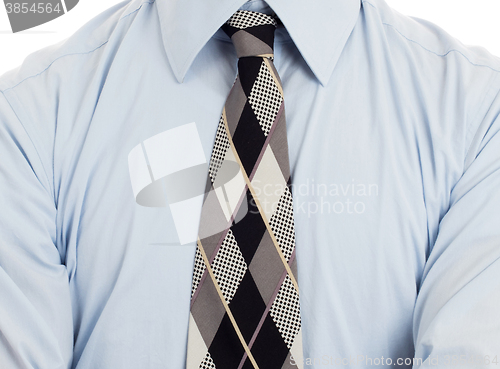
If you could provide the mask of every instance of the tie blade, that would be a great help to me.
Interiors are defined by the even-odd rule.
[[[209,178],[213,196],[208,196],[202,208],[207,210],[200,223],[200,235],[210,235],[198,242],[193,280],[191,314],[204,342],[194,356],[190,337],[187,356],[192,356],[193,368],[245,369],[250,368],[301,368],[302,348],[299,290],[296,278],[297,266],[295,255],[295,233],[283,94],[279,77],[272,63],[274,35],[277,20],[267,15],[239,10],[223,28],[232,39],[239,58],[237,79],[226,102],[218,128],[210,165]],[[226,221],[226,229],[214,234],[214,218],[220,218],[220,226]],[[229,164],[239,166],[238,175],[230,174]],[[268,187],[275,191],[277,185],[282,191],[267,194]]]

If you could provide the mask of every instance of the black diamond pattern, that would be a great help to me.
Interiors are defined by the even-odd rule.
[[[271,25],[260,25],[262,26],[257,26],[246,29],[247,32],[253,35],[257,38],[264,42],[273,49],[274,37],[274,33],[272,32],[275,28],[275,26]]]
[[[239,74],[238,74],[241,84],[243,90],[246,96],[250,96],[251,91],[256,80],[259,74],[263,60],[259,57],[246,57],[244,58],[240,58],[238,62],[238,68]]]
[[[217,369],[233,369],[237,368],[245,351],[237,335],[227,314],[226,313],[212,342],[208,350]]]
[[[254,344],[251,349],[251,351],[260,369],[270,369],[281,368],[282,365],[288,354],[289,350],[282,337],[272,318],[268,313]]]
[[[248,204],[248,213],[238,222],[231,227],[232,231],[247,265],[250,265],[250,263],[264,234],[267,230],[260,213],[256,207],[250,191],[248,189],[246,195],[246,200]]]
[[[233,142],[242,164],[249,177],[260,154],[265,142],[266,138],[260,124],[259,123],[252,108],[247,101],[243,110],[239,123],[235,130],[233,137]]]
[[[257,327],[265,310],[266,306],[263,300],[250,272],[247,271],[240,284],[229,306],[234,317],[237,322],[243,336],[246,342],[249,342]]]

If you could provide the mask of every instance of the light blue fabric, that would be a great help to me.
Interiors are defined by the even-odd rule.
[[[468,360],[468,367],[480,368],[500,354],[500,61],[481,48],[464,46],[431,23],[401,15],[379,0],[268,0],[286,27],[277,31],[274,61],[283,83],[293,185],[305,363],[307,367],[411,367],[412,357],[428,359],[423,367],[444,367],[453,360]],[[139,0],[123,2],[100,14],[66,41],[30,55],[21,67],[0,77],[0,367],[11,369],[91,369],[184,368],[195,243],[181,244],[184,236],[191,236],[198,220],[167,201],[150,181],[190,166],[195,151],[209,160],[221,111],[237,72],[234,47],[218,27],[243,4],[244,0]],[[265,9],[263,1],[253,1],[244,7],[254,10]]]

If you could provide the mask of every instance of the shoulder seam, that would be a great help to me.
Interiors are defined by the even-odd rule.
[[[494,68],[488,65],[482,64],[478,64],[471,61],[464,53],[459,50],[455,49],[449,49],[446,53],[442,54],[438,53],[427,48],[418,42],[410,38],[403,34],[400,30],[390,23],[382,22],[386,26],[391,27],[395,31],[402,37],[409,41],[414,43],[422,48],[428,52],[441,57],[445,57],[452,52],[455,52],[461,55],[465,59],[466,59],[468,63],[474,66],[487,68],[495,72],[500,73],[500,70]],[[376,9],[378,8],[375,5],[368,1],[362,0],[363,5],[365,3],[370,5]]]
[[[62,55],[53,60],[47,67],[38,73],[34,74],[30,76],[26,77],[13,86],[9,87],[4,90],[0,90],[0,92],[4,92],[14,88],[28,79],[35,77],[42,74],[43,73],[52,66],[53,63],[58,60],[64,57],[72,55],[78,55],[87,54],[91,53],[100,48],[108,42],[108,40],[107,40],[100,45],[92,50],[86,52],[76,53],[70,53]]]
[[[120,20],[134,13],[135,12],[136,12],[141,9],[143,5],[147,4],[151,4],[155,2],[157,0],[153,0],[151,1],[147,1],[146,3],[146,1],[140,4],[141,5],[134,10],[129,13],[126,13],[128,14],[122,16],[121,18],[120,16]]]
[[[488,65],[484,64],[478,64],[473,62],[463,53],[459,50],[455,49],[449,49],[446,53],[442,54],[440,54],[429,49],[424,46],[418,42],[414,40],[409,38],[406,36],[394,26],[392,24],[386,23],[382,23],[385,25],[390,27],[398,33],[404,38],[409,41],[414,43],[421,47],[423,49],[437,56],[444,57],[445,57],[452,52],[455,52],[463,56],[471,65],[481,67],[485,67],[495,72],[499,72],[500,74],[500,70],[494,68]]]
[[[106,44],[110,40],[108,39],[93,49],[88,51],[75,53],[70,53],[62,55],[53,60],[48,66],[41,71],[35,74],[26,77],[14,85],[3,90],[0,90],[2,93],[9,90],[14,88],[28,79],[33,78],[40,75],[46,71],[58,60],[67,56],[76,55],[80,55],[89,54],[97,50]],[[147,4],[151,4],[155,2],[155,0],[147,2],[144,2],[136,9],[119,18],[118,22],[141,9],[143,5]]]

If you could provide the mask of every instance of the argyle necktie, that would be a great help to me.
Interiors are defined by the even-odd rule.
[[[295,250],[295,234],[283,93],[280,80],[273,64],[274,32],[278,23],[272,16],[249,11],[237,11],[222,28],[232,39],[238,58],[238,75],[226,102],[218,127],[210,163],[198,237],[193,278],[188,340],[187,369],[207,368],[228,369],[254,368],[273,369],[302,367],[302,339]]]

